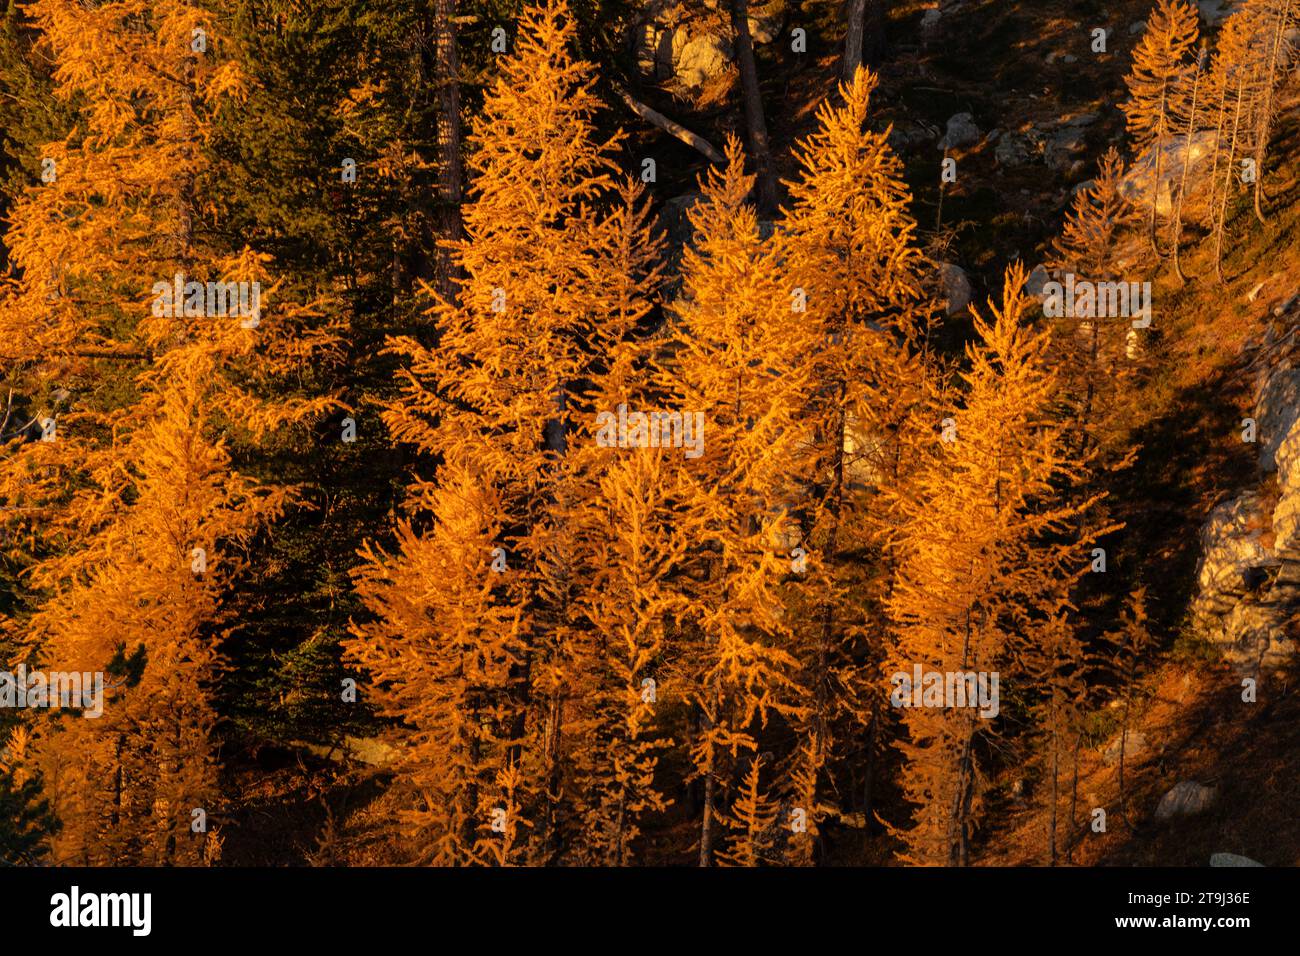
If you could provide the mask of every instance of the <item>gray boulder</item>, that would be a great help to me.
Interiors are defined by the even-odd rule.
[[[1086,146],[1086,132],[1083,128],[1075,126],[1067,126],[1056,132],[1048,142],[1046,150],[1046,160],[1049,167],[1059,171],[1070,167],[1083,152]]]
[[[1017,167],[1029,164],[1034,159],[1034,152],[1032,144],[1025,137],[1011,133],[1006,133],[998,140],[994,153],[998,165],[1004,167]]]
[[[972,114],[964,112],[953,115],[948,119],[945,134],[938,144],[940,148],[945,149],[960,148],[971,145],[979,141],[981,136],[979,128],[974,122]]]
[[[1216,853],[1211,855],[1209,866],[1214,867],[1263,867],[1263,864],[1244,856],[1230,853]]]
[[[940,278],[946,302],[946,312],[949,317],[964,313],[972,298],[972,287],[966,272],[959,266],[953,263],[942,262],[938,264]]]
[[[1154,194],[1157,212],[1163,216],[1173,212],[1175,196],[1182,183],[1184,164],[1188,164],[1187,179],[1188,195],[1194,194],[1208,179],[1215,138],[1215,132],[1207,130],[1194,134],[1190,139],[1186,136],[1175,136],[1158,149],[1147,149],[1120,181],[1120,191],[1129,201],[1143,208],[1149,208]],[[1159,183],[1153,187],[1158,163],[1159,169]]]
[[[1051,279],[1051,274],[1044,265],[1038,264],[1031,271],[1027,277],[1025,287],[1025,293],[1041,301],[1046,298],[1045,286]]]
[[[1278,468],[1277,455],[1282,443],[1288,438],[1300,417],[1300,370],[1294,369],[1288,361],[1275,367],[1263,380],[1254,415],[1258,432],[1260,469],[1267,474]]]
[[[1232,12],[1229,4],[1223,0],[1197,0],[1196,6],[1202,19],[1208,26],[1216,26],[1225,19]]]
[[[942,14],[939,8],[932,8],[926,10],[922,17],[920,24],[920,31],[923,39],[928,41],[933,39],[939,31]]]
[[[1202,812],[1213,804],[1217,796],[1217,790],[1191,781],[1181,781],[1165,794],[1159,802],[1155,814],[1156,820],[1166,820],[1178,816],[1188,816]]]

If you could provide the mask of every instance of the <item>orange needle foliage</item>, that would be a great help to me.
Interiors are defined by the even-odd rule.
[[[889,665],[910,677],[917,663],[928,673],[996,672],[1007,667],[1022,644],[1039,646],[1070,609],[1070,587],[1085,567],[1091,536],[1075,537],[1074,523],[1097,499],[1071,506],[1059,503],[1059,485],[1077,478],[1076,467],[1064,457],[1066,428],[1056,417],[1056,374],[1045,360],[1050,333],[1025,326],[1024,270],[1018,266],[1008,269],[1002,301],[989,322],[972,309],[978,341],[967,349],[971,369],[962,374],[966,392],[961,407],[952,413],[956,441],[935,441],[909,488],[889,492],[901,521],[898,574],[888,604],[896,632]],[[980,717],[974,707],[926,706],[901,711],[907,737],[897,745],[907,760],[902,773],[903,793],[915,805],[912,827],[898,830],[907,847],[906,859],[912,863],[964,865],[983,787],[981,745],[997,733],[996,721]]]

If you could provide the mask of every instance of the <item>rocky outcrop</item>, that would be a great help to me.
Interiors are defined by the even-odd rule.
[[[940,262],[938,266],[939,280],[941,284],[945,309],[948,316],[956,316],[964,313],[972,299],[972,286],[964,269],[954,263]]]
[[[634,36],[634,56],[642,77],[687,94],[699,90],[711,81],[723,75],[730,67],[733,57],[729,12],[718,0],[706,0],[697,8],[684,8],[679,4],[651,0],[644,4],[644,18]],[[752,40],[757,45],[770,43],[778,38],[784,26],[787,12],[787,0],[751,0],[748,11],[748,25]]]
[[[952,116],[947,120],[945,136],[939,141],[938,148],[945,149],[961,148],[972,145],[980,140],[981,136],[980,130],[974,121],[972,114],[964,112]]]
[[[1255,366],[1259,368],[1253,421],[1261,483],[1214,508],[1201,530],[1202,555],[1197,573],[1197,591],[1191,606],[1194,625],[1241,675],[1249,676],[1287,664],[1297,652],[1300,635],[1300,372],[1295,367],[1295,327],[1292,321],[1289,334],[1279,336],[1272,326],[1256,349]]]
[[[1211,855],[1209,863],[1210,867],[1263,867],[1263,864],[1245,856],[1229,853],[1216,853]]]
[[[1182,781],[1177,784],[1163,796],[1158,805],[1155,814],[1156,820],[1164,820],[1179,816],[1187,816],[1202,812],[1214,803],[1217,795],[1215,788],[1202,785],[1192,781]]]
[[[1300,369],[1293,369],[1288,362],[1265,378],[1256,411],[1256,421],[1259,432],[1261,470],[1267,473],[1278,469],[1277,455],[1283,443],[1291,434],[1300,415]]]
[[[1214,131],[1202,131],[1190,136],[1175,136],[1158,149],[1152,148],[1143,153],[1123,178],[1120,185],[1120,193],[1139,207],[1149,208],[1154,197],[1158,213],[1163,216],[1171,215],[1177,195],[1183,183],[1183,168],[1187,165],[1187,197],[1194,197],[1208,179],[1214,147],[1215,135]],[[1153,189],[1158,166],[1159,182]]]

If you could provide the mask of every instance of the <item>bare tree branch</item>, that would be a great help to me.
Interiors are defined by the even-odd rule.
[[[725,161],[724,156],[703,138],[632,97],[628,92],[620,88],[616,88],[621,99],[636,113],[648,122],[661,129],[705,155],[712,162],[720,164]]]

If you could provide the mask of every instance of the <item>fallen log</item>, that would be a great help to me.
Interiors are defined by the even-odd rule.
[[[696,134],[631,96],[626,90],[618,89],[617,92],[624,102],[636,113],[648,122],[661,129],[700,152],[714,163],[724,163],[724,156],[702,137]]]

